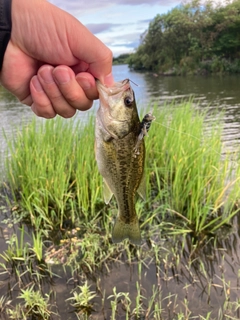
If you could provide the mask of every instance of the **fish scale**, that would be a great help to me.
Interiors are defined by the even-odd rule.
[[[143,138],[145,134],[142,131],[143,124],[140,122],[135,101],[134,93],[131,87],[128,79],[116,83],[111,87],[106,87],[97,80],[97,86],[99,93],[100,104],[96,117],[95,140],[95,151],[97,164],[104,181],[104,197],[106,204],[110,201],[112,194],[116,198],[118,209],[118,215],[113,229],[112,238],[113,242],[119,242],[127,238],[134,244],[141,244],[141,237],[138,219],[135,208],[135,198],[137,191],[141,195],[145,194],[145,190],[137,190],[145,185],[142,182],[144,169],[145,149]]]

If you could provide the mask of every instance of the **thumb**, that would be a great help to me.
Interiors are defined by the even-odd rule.
[[[108,86],[112,85],[114,81],[112,73],[112,53],[110,49],[106,46],[83,25],[78,21],[75,30],[78,29],[79,32],[70,33],[73,35],[69,40],[73,55],[80,61],[83,61],[89,65],[87,71],[92,74],[95,78],[99,79],[102,83]]]
[[[97,79],[99,79],[101,83],[107,86],[109,86],[113,85],[114,81],[114,79],[112,73],[112,55],[110,60],[98,60],[92,63],[90,63],[88,71]]]

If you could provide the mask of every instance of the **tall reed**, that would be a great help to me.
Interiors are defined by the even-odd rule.
[[[145,139],[147,152],[146,167],[147,184],[149,188],[148,201],[153,209],[146,221],[151,221],[151,216],[170,214],[174,217],[182,217],[189,229],[198,232],[208,229],[214,230],[226,222],[235,214],[234,205],[239,197],[239,179],[234,173],[240,169],[233,170],[231,161],[234,155],[222,157],[223,145],[221,141],[222,128],[220,119],[213,120],[210,127],[206,125],[207,113],[193,108],[191,102],[185,102],[178,106],[169,105],[161,109],[155,108],[154,114],[157,119],[152,125],[149,133],[150,137]],[[35,120],[28,126],[23,128],[12,138],[8,142],[10,156],[6,160],[7,178],[11,191],[19,205],[21,216],[26,216],[37,229],[43,226],[50,229],[54,229],[58,226],[62,227],[66,221],[74,222],[78,219],[88,224],[96,215],[96,211],[104,207],[101,191],[101,178],[97,169],[94,154],[94,120],[91,116],[86,124],[76,120],[67,120],[58,118],[44,122]],[[234,158],[235,164],[238,160]]]
[[[228,221],[236,213],[233,209],[235,204],[239,197],[239,177],[233,174],[236,167],[237,156],[226,154],[224,158],[222,156],[224,146],[221,140],[222,131],[221,116],[212,121],[210,127],[207,123],[207,112],[193,108],[191,103],[185,103],[179,106],[171,106],[159,111],[155,111],[157,118],[151,129],[151,137],[147,142],[147,164],[148,176],[154,176],[152,186],[156,203],[164,204],[167,212],[176,217],[184,217],[190,227],[195,231],[199,232],[208,228],[213,229]]]
[[[69,120],[64,120],[59,117],[55,118],[57,119],[41,122],[34,119],[30,125],[21,129],[13,138],[8,139],[8,151],[10,154],[6,162],[7,180],[12,194],[19,205],[22,217],[27,216],[33,225],[43,226],[42,224],[51,229],[63,224],[64,220],[73,220],[83,216],[85,220],[89,212],[93,212],[96,201],[99,194],[100,178],[97,172],[94,156],[94,122],[91,118],[86,126],[79,121]]]

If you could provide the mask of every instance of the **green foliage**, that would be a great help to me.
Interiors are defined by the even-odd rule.
[[[92,301],[97,295],[95,291],[90,291],[90,287],[86,281],[84,285],[80,286],[77,287],[77,291],[75,288],[73,291],[73,296],[66,300],[73,302],[71,304],[75,309],[77,314],[84,314],[86,315],[91,314],[92,310],[93,312],[93,306]]]
[[[24,303],[24,319],[28,319],[29,316],[39,319],[46,320],[50,318],[51,312],[49,309],[49,296],[47,295],[43,297],[40,291],[36,291],[34,290],[34,286],[31,287],[26,289],[22,289],[21,292],[21,296],[20,294],[19,299],[23,299]]]
[[[121,54],[117,57],[114,57],[113,60],[113,64],[116,65],[123,64],[127,64],[128,62],[128,60],[131,55],[132,54],[126,53],[125,54]]]
[[[101,192],[101,179],[96,164],[94,154],[94,127],[92,117],[85,126],[81,122],[67,121],[59,118],[38,124],[34,121],[17,134],[13,140],[8,142],[11,153],[11,157],[7,159],[7,178],[15,200],[13,205],[19,208],[18,213],[20,219],[26,218],[38,232],[33,238],[33,251],[40,262],[43,256],[42,252],[41,239],[43,235],[47,236],[46,230],[55,230],[68,226],[80,225],[84,229],[88,229],[87,225],[96,221],[104,208]],[[188,229],[198,233],[204,230],[214,230],[227,221],[236,213],[232,210],[239,195],[239,181],[232,176],[230,156],[226,156],[223,162],[221,158],[222,149],[221,134],[221,127],[216,119],[211,130],[206,131],[205,122],[206,115],[193,109],[191,103],[184,103],[178,107],[170,106],[164,110],[159,111],[155,110],[155,115],[157,119],[151,127],[151,140],[146,139],[147,153],[146,170],[154,192],[148,203],[158,204],[161,212],[163,206],[167,212],[184,218]],[[94,232],[82,237],[82,253],[85,257],[85,262],[90,266],[97,256],[101,257],[99,250],[101,243],[100,237]],[[24,260],[23,255],[18,254],[19,249],[25,250],[23,245],[16,242],[17,257]],[[95,244],[98,238],[100,244],[89,251],[84,249],[84,244],[86,239],[86,248],[92,247],[91,243]],[[152,216],[157,215],[158,209]]]
[[[80,122],[74,122],[74,120],[63,121],[60,117],[57,119],[39,123],[34,120],[29,126],[24,128],[8,141],[9,152],[12,156],[6,160],[7,178],[8,183],[16,204],[20,203],[18,212],[21,218],[25,217],[33,225],[38,229],[42,229],[43,224],[46,230],[52,230],[63,226],[64,221],[70,221],[74,224],[74,220],[79,218],[86,219],[89,213],[94,213],[95,206],[98,201],[100,189],[100,178],[96,166],[94,156],[94,129],[93,120],[90,121],[87,127]],[[83,151],[83,144],[85,147]]]
[[[26,261],[27,258],[28,260],[29,252],[29,244],[24,240],[25,232],[24,227],[22,227],[20,231],[20,237],[19,237],[15,234],[13,234],[11,238],[5,242],[9,245],[8,246],[7,250],[2,254],[0,254],[0,257],[5,260],[6,263],[12,264]]]
[[[178,6],[167,13],[162,15],[158,14],[150,24],[148,29],[142,37],[140,45],[135,53],[128,58],[129,66],[134,69],[139,70],[151,70],[157,72],[163,73],[172,68],[176,68],[178,73],[188,73],[193,71],[210,72],[240,72],[239,68],[226,66],[226,60],[228,65],[235,64],[236,59],[239,63],[240,36],[238,31],[240,26],[240,1],[236,0],[221,6],[214,6],[211,0],[207,0],[203,6],[200,0],[193,0],[192,2]],[[212,57],[217,57],[219,65],[204,70],[204,62],[206,61],[211,64]]]
[[[150,167],[147,175],[152,177],[152,189],[156,196],[155,200],[159,206],[159,211],[163,213],[163,204],[165,207],[165,212],[176,218],[181,217],[189,230],[197,234],[207,230],[214,230],[219,228],[223,223],[227,223],[236,212],[234,210],[234,205],[239,196],[239,178],[234,178],[232,166],[232,161],[237,159],[237,154],[226,155],[224,161],[222,158],[221,126],[219,121],[216,120],[210,129],[205,129],[206,113],[194,110],[190,103],[178,107],[166,108],[157,114],[157,123],[155,122],[151,129],[151,146],[147,151],[148,164]]]

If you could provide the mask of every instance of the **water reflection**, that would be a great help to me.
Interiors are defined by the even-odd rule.
[[[177,314],[184,314],[186,319],[198,319],[199,314],[205,318],[211,312],[211,319],[225,319],[218,316],[223,312],[228,319],[239,319],[240,313],[240,307],[235,308],[239,298],[239,242],[238,237],[234,232],[233,237],[217,240],[211,239],[196,247],[189,235],[184,238],[163,236],[161,240],[157,239],[153,240],[151,249],[145,243],[140,251],[129,247],[131,254],[124,251],[119,256],[109,260],[106,266],[96,270],[88,280],[91,290],[99,294],[93,301],[93,313],[91,319],[105,320],[111,318],[111,307],[116,298],[117,304],[117,319],[126,319],[126,307],[129,307],[129,319],[163,319],[174,320]],[[81,258],[75,272],[59,264],[53,265],[49,276],[45,273],[40,289],[44,292],[55,291],[56,305],[53,298],[53,305],[58,311],[62,319],[75,319],[74,310],[66,300],[72,295],[72,289],[83,284],[85,271],[81,267]],[[7,294],[12,299],[16,297],[19,289],[16,279],[20,276],[10,272],[8,276],[2,274],[0,268],[0,295]],[[36,281],[36,286],[40,285],[39,281],[32,274],[22,272],[21,281],[27,285]],[[142,313],[142,317],[133,316],[137,306],[136,296],[142,295],[140,301]],[[126,295],[130,297],[131,305],[125,299]],[[119,297],[114,297],[114,286]],[[53,315],[52,319],[59,319],[59,317]],[[153,299],[153,305],[150,304],[150,299]],[[35,264],[31,268],[36,269]],[[153,316],[156,310],[156,317]]]
[[[226,150],[234,150],[239,145],[240,133],[240,92],[239,88],[240,78],[238,75],[210,76],[189,76],[185,77],[179,76],[168,76],[170,77],[157,76],[152,73],[140,73],[129,70],[127,66],[115,66],[114,71],[115,79],[120,80],[126,78],[132,79],[131,80],[138,85],[133,87],[138,101],[138,106],[141,108],[145,108],[151,106],[154,102],[161,107],[166,107],[172,101],[178,102],[191,99],[197,108],[207,108],[212,111],[212,114],[223,111],[224,114],[223,123],[224,121],[223,140],[226,146]]]
[[[180,99],[194,96],[201,106],[212,106],[227,109],[232,107],[230,106],[240,106],[240,98],[239,85],[240,79],[238,75],[211,76],[186,76],[188,77],[174,76],[164,77],[160,76],[156,76],[152,73],[139,73],[134,71],[130,71],[126,65],[121,66],[114,66],[114,76],[117,81],[128,78],[135,82],[138,86],[134,88],[136,95],[139,99],[140,103],[146,104],[148,102],[152,99],[157,102],[161,102],[176,98]]]

